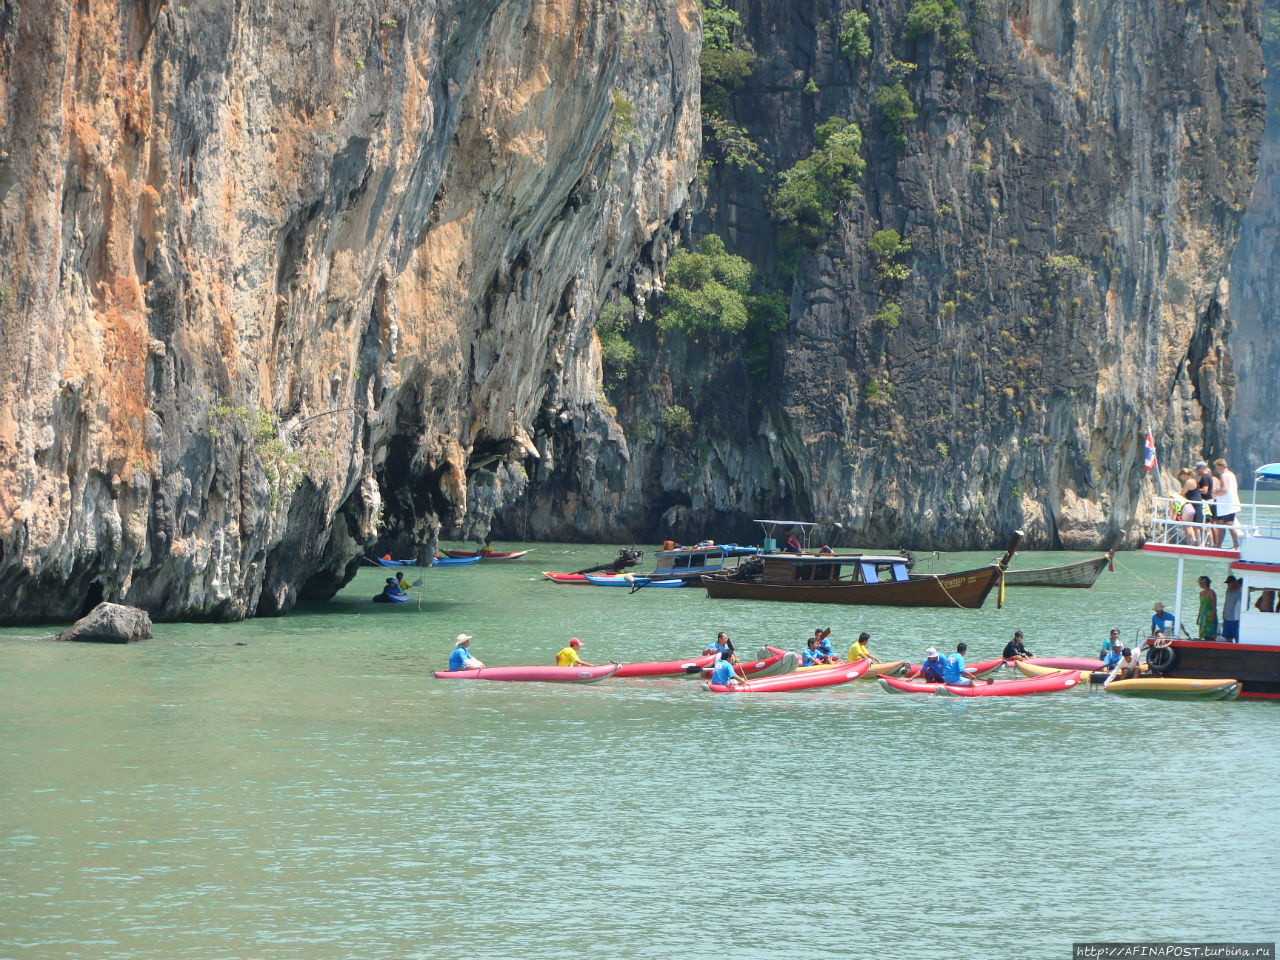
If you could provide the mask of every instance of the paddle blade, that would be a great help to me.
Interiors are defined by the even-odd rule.
[[[410,586],[413,587],[417,587],[423,585],[424,582],[422,578],[419,578],[412,582]]]

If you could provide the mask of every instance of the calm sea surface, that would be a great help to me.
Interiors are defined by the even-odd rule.
[[[1113,624],[1132,638],[1157,598],[1172,606],[1174,562],[1127,552],[1091,591],[1010,589],[1004,610],[927,611],[708,600],[701,590],[618,590],[559,586],[536,579],[540,568],[569,570],[611,558],[612,548],[541,545],[520,563],[423,570],[422,605],[371,606],[385,573],[370,567],[334,602],[275,619],[228,625],[156,625],[154,639],[127,647],[33,642],[31,629],[0,631],[0,958],[517,958],[934,957],[1069,958],[1072,940],[1167,938],[1280,940],[1280,704],[1148,702],[1082,692],[970,702],[884,694],[874,682],[775,697],[713,697],[688,680],[614,681],[579,687],[434,681],[460,631],[476,635],[471,649],[490,665],[546,662],[575,634],[588,661],[669,659],[695,654],[723,627],[742,651],[769,642],[795,648],[816,627],[830,626],[841,649],[864,628],[881,657],[919,659],[924,646],[969,642],[971,660],[995,655],[1018,626],[1035,653],[1093,655]],[[1016,565],[1061,562],[1085,555],[1023,554]],[[946,566],[958,570],[991,555],[950,554]],[[1203,566],[1219,584],[1226,565]]]

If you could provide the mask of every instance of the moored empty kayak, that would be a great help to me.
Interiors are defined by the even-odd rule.
[[[480,562],[481,558],[478,556],[467,558],[457,558],[443,557],[438,555],[434,557],[433,566],[441,567],[446,566],[471,565]]]
[[[780,693],[831,686],[846,683],[858,678],[866,672],[868,661],[860,660],[850,664],[843,664],[824,670],[791,673],[781,676],[774,676],[731,685],[703,684],[703,688],[714,693]]]
[[[1086,672],[1102,669],[1103,665],[1102,659],[1075,657],[1037,657],[1027,661],[1016,661],[1020,663],[1027,663],[1037,666],[1055,668],[1065,670],[1078,670]]]
[[[959,686],[944,684],[935,685],[934,694],[946,696],[971,697],[1014,696],[1056,692],[1076,686],[1080,681],[1080,671],[1058,672],[1047,676],[989,683],[978,683],[971,686]]]
[[[472,670],[450,671],[434,671],[435,678],[442,679],[578,683],[591,683],[611,677],[619,671],[620,665],[615,663],[591,667],[580,666],[566,667],[536,665],[497,667],[486,667]]]
[[[1167,699],[1209,700],[1232,699],[1238,695],[1240,688],[1239,682],[1231,678],[1212,679],[1158,677],[1140,677],[1126,680],[1114,680],[1104,687],[1105,692],[1128,696]]]
[[[556,583],[571,585],[589,585],[585,575],[573,573],[563,573],[547,571],[541,571],[544,578]]]
[[[697,675],[705,668],[713,664],[716,655],[706,655],[700,657],[660,662],[622,664],[614,676],[621,678],[634,677],[664,677],[688,675]]]

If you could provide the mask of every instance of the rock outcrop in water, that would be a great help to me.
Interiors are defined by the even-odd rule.
[[[626,441],[609,418],[580,415],[542,425],[558,456],[527,462],[534,483],[499,516],[498,531],[510,535],[684,538],[745,533],[743,519],[777,512],[838,521],[843,544],[994,547],[1012,527],[1025,528],[1031,546],[1101,547],[1137,532],[1153,488],[1142,468],[1143,435],[1152,429],[1165,471],[1223,449],[1233,383],[1227,346],[1228,262],[1253,188],[1264,113],[1256,4],[1114,0],[1075,5],[1046,0],[959,4],[959,28],[930,25],[917,9],[950,7],[900,0],[866,7],[870,56],[852,58],[840,49],[841,22],[850,5],[814,0],[742,0],[733,4],[756,56],[754,71],[732,98],[734,113],[767,157],[761,175],[717,168],[693,233],[717,233],[789,298],[790,323],[775,343],[769,375],[753,378],[734,337],[663,335],[641,314],[629,335],[641,356],[624,385],[610,391]],[[859,199],[842,207],[828,236],[788,274],[768,202],[778,174],[813,149],[815,127],[834,115],[860,123],[867,165]],[[887,269],[870,245],[879,230],[894,230],[909,246]],[[674,404],[691,412],[696,441],[667,436],[662,413]]]
[[[0,0],[0,247],[0,621],[70,619],[101,598],[143,606],[158,618],[226,619],[285,611],[300,597],[331,595],[352,573],[381,518],[392,534],[431,547],[439,523],[465,511],[468,472],[533,448],[534,421],[545,409],[590,410],[599,378],[591,326],[604,293],[640,264],[655,270],[683,216],[698,155],[697,72],[700,27],[695,0],[380,0],[88,3]]]

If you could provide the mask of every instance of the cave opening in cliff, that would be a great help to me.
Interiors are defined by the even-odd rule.
[[[77,619],[85,616],[94,609],[97,605],[103,601],[104,595],[103,587],[100,581],[95,580],[89,586],[85,593],[85,597],[80,610],[77,616]]]

